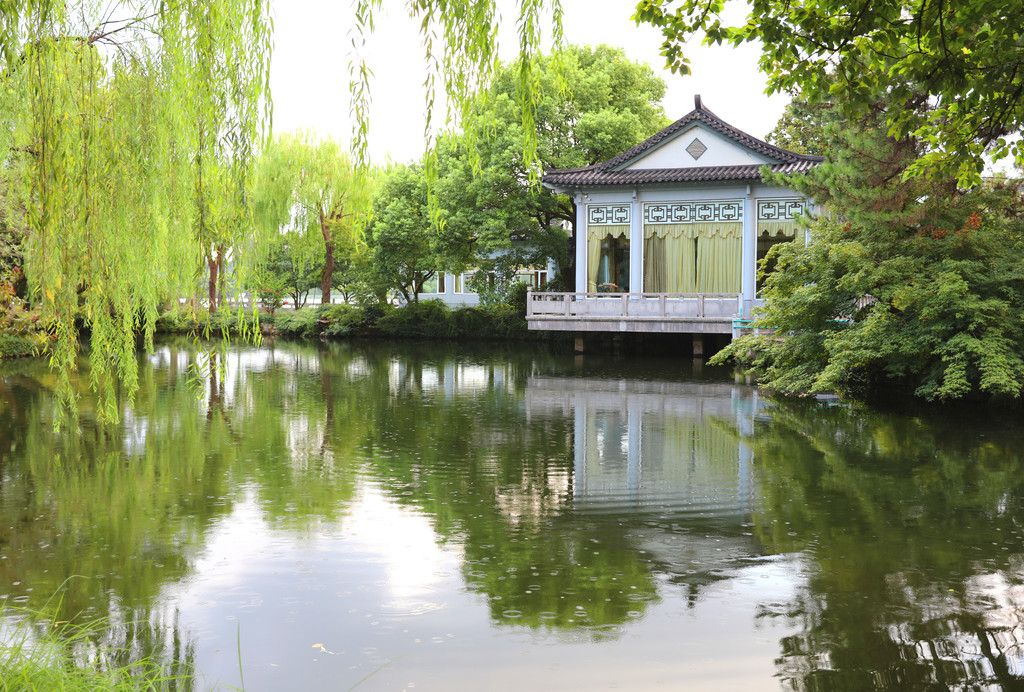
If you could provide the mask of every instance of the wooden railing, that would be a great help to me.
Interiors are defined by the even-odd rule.
[[[649,319],[700,318],[734,318],[742,314],[741,294],[731,293],[698,294],[694,293],[592,293],[534,292],[530,290],[527,300],[527,318],[535,317],[590,318],[645,318]]]

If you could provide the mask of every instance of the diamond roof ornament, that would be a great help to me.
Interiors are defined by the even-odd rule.
[[[700,158],[702,154],[707,151],[707,147],[696,137],[686,148],[686,151],[696,160]]]

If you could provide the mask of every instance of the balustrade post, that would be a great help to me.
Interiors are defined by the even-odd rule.
[[[667,317],[667,296],[664,294],[659,294],[659,317]]]
[[[568,293],[563,294],[564,310],[564,316],[569,318],[570,314],[571,301],[574,294]]]
[[[703,318],[705,315],[705,294],[699,294],[697,298],[697,317]]]
[[[533,290],[532,286],[528,286],[527,293],[526,313],[526,317],[529,318],[533,316]]]
[[[629,294],[623,292],[621,295],[622,306],[621,307],[621,316],[628,316],[629,312]]]

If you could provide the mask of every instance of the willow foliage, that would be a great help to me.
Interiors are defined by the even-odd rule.
[[[81,2],[72,6],[47,0],[4,1],[0,22],[1,114],[10,127],[0,130],[0,144],[13,184],[3,197],[7,215],[23,220],[28,230],[24,259],[32,293],[55,336],[51,364],[59,373],[60,396],[68,412],[76,411],[75,378],[81,326],[90,331],[93,355],[90,379],[107,417],[117,418],[117,388],[130,399],[137,389],[136,337],[140,332],[150,344],[159,305],[189,290],[212,245],[235,248],[235,260],[243,260],[249,223],[244,192],[250,158],[260,139],[269,103],[268,85],[270,37],[268,0],[128,0],[118,3]]]
[[[471,140],[480,132],[481,122],[470,118],[477,96],[485,92],[496,72],[499,62],[498,28],[501,17],[498,0],[461,0],[457,2],[442,2],[438,0],[411,0],[407,5],[408,13],[420,22],[420,35],[427,71],[425,82],[427,90],[425,138],[431,142],[434,109],[438,86],[442,86],[449,103],[446,121],[459,121],[467,127],[467,135]],[[540,100],[540,81],[536,60],[542,45],[545,26],[550,27],[552,43],[557,47],[563,44],[562,21],[563,12],[560,0],[516,0],[516,26],[520,57],[517,66],[517,88],[524,132],[533,133],[535,109]],[[357,121],[353,149],[359,164],[367,163],[371,69],[362,53],[367,37],[374,31],[376,15],[382,10],[383,0],[355,0],[355,35],[352,42],[355,53],[349,65],[353,112]],[[525,161],[536,161],[537,137],[528,135],[522,143]],[[434,179],[436,161],[429,154],[425,163],[428,180]]]
[[[309,131],[275,136],[259,159],[253,180],[252,192],[256,203],[257,221],[272,235],[291,230],[290,252],[300,263],[313,262],[322,265],[320,285],[322,302],[329,304],[337,251],[350,253],[360,243],[364,212],[368,209],[372,178],[368,170],[360,177],[354,168],[350,156],[338,142],[330,139],[319,139]]]

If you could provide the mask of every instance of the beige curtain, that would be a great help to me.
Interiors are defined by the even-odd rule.
[[[597,278],[600,264],[601,250],[601,239],[593,235],[589,235],[588,242],[587,266],[588,276],[588,291],[592,292],[596,291]]]
[[[797,224],[795,220],[787,221],[759,221],[757,224],[758,237],[762,237],[766,235],[772,238],[780,236],[787,238],[803,238],[803,227]]]
[[[696,293],[739,293],[741,289],[741,262],[742,240],[738,238],[728,238],[716,236],[699,236],[697,244],[697,280]]]
[[[629,236],[630,227],[627,223],[626,225],[608,225],[592,226],[588,227],[588,234],[590,238],[596,238],[600,241],[608,237],[614,237]]]
[[[741,262],[743,222],[704,222],[685,224],[645,224],[645,291],[673,293],[738,293],[741,289]]]
[[[738,293],[741,289],[741,260],[743,226],[741,221],[728,223],[705,223],[691,224],[697,236],[697,270],[696,293]]]
[[[668,292],[665,271],[665,252],[663,239],[648,235],[645,231],[644,254],[644,271],[642,291],[647,292]]]
[[[601,242],[608,237],[614,237],[629,236],[630,225],[602,225],[588,227],[587,265],[588,285],[588,292],[595,292],[597,288],[597,281],[601,257]]]
[[[691,293],[695,291],[695,249],[693,224],[649,224],[645,226],[644,284],[643,291],[659,293]]]

